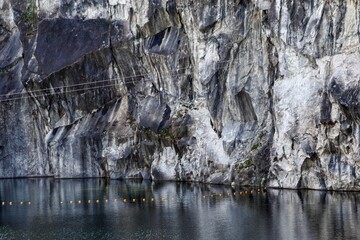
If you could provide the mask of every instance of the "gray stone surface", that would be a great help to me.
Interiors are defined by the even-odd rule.
[[[359,141],[360,111],[359,107],[360,51],[360,12],[358,1],[290,1],[277,0],[229,1],[175,1],[95,0],[87,1],[43,0],[35,1],[2,0],[0,4],[0,177],[43,176],[70,177],[151,178],[155,180],[171,180],[250,185],[257,185],[264,176],[269,187],[360,190]]]

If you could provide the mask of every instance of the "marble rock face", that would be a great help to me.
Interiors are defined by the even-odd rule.
[[[53,176],[59,178],[85,177],[138,178],[161,180],[195,181],[220,184],[258,185],[264,176],[269,187],[347,190],[360,190],[359,146],[360,142],[360,43],[360,4],[355,0],[313,1],[274,0],[196,1],[155,0],[151,1],[121,0],[51,0],[0,0],[0,177]]]

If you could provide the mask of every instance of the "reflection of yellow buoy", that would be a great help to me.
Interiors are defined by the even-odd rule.
[[[124,198],[123,201],[125,204],[127,202],[126,198]]]

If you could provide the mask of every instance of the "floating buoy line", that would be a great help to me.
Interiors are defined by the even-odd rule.
[[[173,202],[178,198],[174,197],[152,197],[148,198],[144,197],[138,198],[140,197],[125,197],[123,198],[102,199],[74,200],[76,199],[69,200],[65,200],[58,201],[59,205],[83,205],[100,204],[121,203],[125,204],[138,203],[152,203],[161,202],[159,203],[166,202]],[[232,197],[237,198],[262,194],[267,192],[266,188],[259,189],[255,190],[254,189],[250,190],[227,192],[226,194],[220,193],[218,194],[212,193],[208,195],[204,195],[200,198],[205,199],[214,199],[216,198],[231,199]],[[31,201],[1,201],[1,207],[22,206],[28,206],[35,205],[35,203]]]

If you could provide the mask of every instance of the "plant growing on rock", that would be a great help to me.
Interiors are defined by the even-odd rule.
[[[38,21],[38,9],[35,0],[32,0],[27,4],[26,9],[22,14],[22,17],[26,25],[29,29],[28,35],[31,35],[36,29]]]

